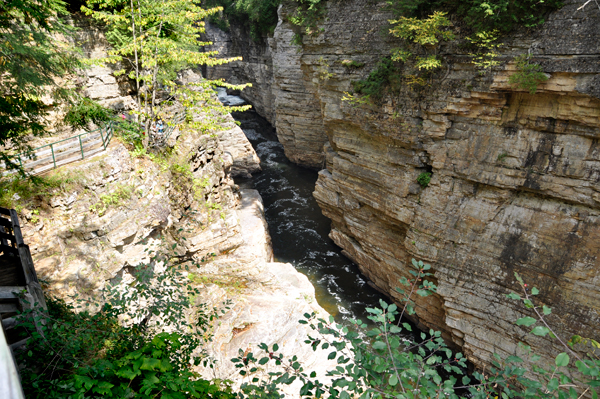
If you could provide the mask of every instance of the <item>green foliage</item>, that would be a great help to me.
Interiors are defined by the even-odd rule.
[[[526,360],[518,356],[510,356],[504,361],[496,354],[491,367],[483,373],[476,371],[470,376],[466,374],[466,358],[460,353],[453,353],[445,344],[439,331],[420,332],[418,339],[409,338],[413,328],[401,318],[406,313],[415,313],[411,299],[414,295],[427,296],[435,293],[437,286],[425,278],[432,275],[430,265],[412,259],[411,278],[404,277],[399,281],[404,288],[397,290],[402,294],[405,304],[401,312],[396,305],[380,301],[381,307],[367,309],[375,326],[369,329],[363,321],[353,321],[351,326],[336,324],[332,316],[326,321],[308,313],[300,323],[308,326],[314,331],[306,342],[314,349],[329,351],[328,359],[336,361],[337,366],[327,371],[328,381],[318,380],[316,373],[305,369],[296,356],[286,358],[279,351],[279,346],[262,344],[254,351],[240,350],[238,356],[232,360],[245,380],[241,387],[241,398],[264,399],[279,398],[281,386],[301,381],[300,396],[308,398],[375,398],[379,399],[406,398],[443,398],[456,399],[467,396],[474,399],[503,398],[539,398],[578,399],[582,393],[589,393],[596,399],[600,385],[600,360],[591,352],[588,359],[583,359],[558,337],[566,350],[555,357],[553,364],[545,367],[536,363],[541,357],[532,354],[529,347],[521,345]],[[513,293],[508,297],[521,299],[527,308],[532,309],[538,317],[519,318],[518,325],[530,326],[539,322],[548,330],[547,334],[554,334],[544,319],[550,312],[549,308],[536,306],[532,301],[532,296],[540,292],[533,287],[530,292],[517,275],[524,292],[524,298]],[[531,374],[526,375],[525,360],[532,362]],[[269,364],[275,364],[279,371],[269,371]],[[582,378],[573,378],[575,367]]]
[[[429,184],[431,179],[432,173],[428,172],[422,172],[417,178],[417,182],[422,186],[420,187],[426,188]]]
[[[199,347],[205,338],[210,340],[210,322],[220,314],[215,310],[200,309],[196,320],[188,322],[190,306],[188,295],[198,294],[198,290],[189,285],[181,269],[172,263],[167,252],[151,252],[151,261],[135,268],[135,283],[125,285],[119,284],[104,290],[104,304],[80,300],[78,308],[58,300],[48,299],[49,309],[47,315],[37,310],[26,312],[19,316],[29,338],[27,350],[16,354],[21,369],[22,383],[27,398],[80,398],[93,397],[116,398],[198,398],[233,399],[233,395],[227,386],[200,378],[190,367],[205,361]],[[166,264],[166,272],[154,273],[156,264]],[[84,302],[87,308],[100,309],[94,313],[80,309]],[[123,325],[118,319],[129,321],[129,325]],[[168,334],[162,330],[178,331]]]
[[[530,62],[532,56],[523,54],[515,58],[516,64],[518,71],[509,76],[509,83],[519,89],[527,90],[530,94],[534,94],[537,90],[538,85],[548,80],[548,76],[544,73],[542,68],[540,65]]]
[[[376,66],[366,79],[352,82],[352,86],[355,93],[371,97],[377,99],[382,97],[386,90],[398,90],[402,82],[402,76],[392,59],[388,58],[383,58]]]
[[[392,55],[381,60],[366,79],[351,82],[355,93],[379,100],[387,91],[391,92],[398,91],[403,83],[413,88],[418,86],[422,87],[427,85],[427,80],[431,72],[442,66],[442,60],[436,55],[441,41],[453,40],[454,35],[449,28],[450,22],[446,17],[446,13],[436,12],[424,19],[403,17],[389,22],[394,25],[389,31],[394,36],[402,39],[407,43],[405,47],[393,50]],[[397,63],[404,64],[402,71]]]
[[[32,179],[24,179],[18,176],[11,176],[0,179],[0,207],[9,208],[13,208],[19,211],[25,207],[31,208],[35,206],[36,201],[42,200],[47,201],[54,196],[66,192],[71,191],[77,187],[82,185],[84,179],[78,173],[70,171],[57,171],[40,177],[36,177]]]
[[[91,124],[99,126],[108,121],[112,118],[112,112],[108,109],[95,101],[88,98],[81,98],[78,102],[70,107],[67,112],[64,119],[66,124],[75,129],[89,129]]]
[[[292,44],[301,45],[302,43],[302,34],[313,35],[319,32],[317,25],[324,15],[325,11],[324,4],[326,0],[295,0],[298,5],[293,14],[289,17],[289,21],[300,28],[300,32],[295,34],[292,40]]]
[[[502,33],[509,32],[518,26],[533,27],[543,24],[546,16],[549,12],[561,8],[564,2],[558,0],[549,0],[541,2],[536,0],[470,0],[466,1],[452,0],[387,0],[388,7],[396,16],[413,17],[422,17],[435,11],[443,10],[459,17],[475,32],[491,31],[496,30]]]
[[[364,66],[365,65],[363,62],[359,62],[354,60],[342,60],[341,63],[344,66],[348,68],[360,68]]]
[[[215,66],[242,59],[238,57],[218,59],[216,51],[202,51],[208,43],[200,41],[204,28],[204,19],[220,10],[220,8],[204,10],[195,2],[183,0],[166,0],[159,2],[152,0],[139,0],[135,2],[124,0],[88,0],[82,11],[105,25],[108,37],[113,45],[107,58],[97,61],[103,63],[119,63],[123,68],[116,74],[125,74],[135,82],[137,108],[134,113],[139,117],[138,132],[149,131],[151,121],[164,116],[164,109],[176,100],[187,110],[200,107],[207,113],[225,114],[232,110],[241,111],[250,107],[225,107],[212,96],[212,87],[221,86],[242,89],[247,85],[228,86],[221,80],[211,81],[205,80],[185,85],[177,85],[175,81],[178,71],[188,67],[203,65]],[[211,129],[216,118],[207,118],[192,123],[187,122],[187,127],[204,130]],[[141,138],[142,144],[147,145],[147,139]],[[132,141],[137,145],[135,136]],[[209,127],[200,128],[202,124]],[[189,115],[195,114],[190,110]]]
[[[394,26],[389,30],[392,35],[423,46],[437,46],[442,41],[452,40],[455,36],[448,28],[451,24],[447,17],[447,13],[436,11],[427,18],[423,19],[404,17],[389,22]]]
[[[204,0],[203,5],[207,7],[223,7],[222,13],[214,14],[210,17],[210,21],[226,32],[232,22],[239,24],[248,26],[252,39],[259,42],[266,35],[272,34],[277,24],[277,9],[282,0],[237,0],[233,1],[227,0]]]
[[[424,19],[420,19],[412,17],[401,17],[397,20],[390,21],[393,26],[390,30],[391,34],[406,41],[417,45],[420,54],[415,54],[414,67],[419,71],[424,70],[429,71],[442,67],[442,61],[435,54],[441,41],[454,40],[454,35],[449,28],[451,24],[445,13],[436,11],[428,17]],[[392,60],[406,63],[413,57],[413,53],[407,48],[396,49],[392,53]],[[432,48],[434,53],[430,53]]]
[[[96,213],[100,216],[103,216],[107,210],[111,207],[118,207],[124,204],[125,201],[131,199],[134,189],[134,187],[130,185],[117,184],[115,187],[111,187],[109,193],[104,194],[100,195],[98,202],[90,206],[90,210]]]
[[[25,139],[27,135],[40,136],[45,133],[47,106],[41,98],[48,95],[58,102],[70,98],[70,91],[56,83],[58,79],[78,67],[79,63],[73,50],[64,43],[59,42],[56,38],[60,36],[70,36],[73,30],[62,21],[66,14],[65,3],[60,0],[38,1],[16,0],[7,0],[0,3],[0,76],[2,76],[0,86],[0,145],[3,149],[0,153],[0,159],[11,169],[15,169],[24,174],[19,164],[10,159],[9,148],[14,154],[30,150]]]
[[[471,37],[467,37],[468,41],[477,48],[477,51],[469,54],[472,58],[473,64],[479,69],[483,71],[490,69],[500,63],[497,58],[500,54],[496,51],[500,45],[498,42],[499,36],[499,30],[493,30],[491,31],[482,31],[474,33]]]
[[[132,121],[127,120],[123,120],[113,125],[114,129],[115,135],[121,139],[129,148],[131,150],[139,149],[143,149],[142,143],[145,136],[145,131],[140,130],[139,123]]]
[[[479,32],[483,31],[496,30],[503,32],[508,32],[520,25],[527,27],[534,27],[543,24],[546,16],[549,12],[560,8],[564,3],[560,0],[548,0],[541,2],[537,0],[471,0],[466,2],[459,1],[450,3],[456,7],[458,13],[473,30]]]

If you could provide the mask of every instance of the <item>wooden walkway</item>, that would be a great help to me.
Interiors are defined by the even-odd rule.
[[[15,317],[19,312],[36,307],[46,310],[46,302],[34,266],[29,247],[24,243],[16,210],[0,208],[0,351],[0,398],[19,399],[23,397],[20,383],[11,351],[26,344],[27,340],[22,338],[18,333],[18,327]]]

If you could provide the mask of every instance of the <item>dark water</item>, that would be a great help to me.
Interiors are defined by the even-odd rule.
[[[258,190],[264,201],[265,212],[276,261],[293,263],[297,270],[306,275],[315,287],[317,302],[340,322],[355,318],[366,320],[365,308],[379,306],[379,299],[386,299],[370,286],[354,264],[347,258],[328,236],[330,229],[330,220],[323,216],[312,194],[313,193],[318,172],[300,167],[292,163],[285,157],[282,145],[277,141],[275,130],[268,122],[252,111],[241,113],[233,113],[234,118],[241,123],[241,127],[252,144],[261,160],[262,172],[255,174],[251,181],[236,181],[241,186],[252,187]]]

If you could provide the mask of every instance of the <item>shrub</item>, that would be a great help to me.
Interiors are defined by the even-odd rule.
[[[341,63],[344,66],[348,68],[359,68],[365,65],[363,62],[359,62],[354,60],[342,60]]]
[[[402,76],[395,64],[390,58],[383,58],[376,66],[366,79],[353,82],[351,83],[355,93],[376,98],[381,98],[386,90],[394,90],[399,88],[402,80]]]
[[[199,346],[204,340],[210,340],[210,321],[219,316],[215,308],[211,311],[201,308],[193,325],[186,318],[190,305],[189,296],[198,294],[198,290],[190,286],[178,267],[170,264],[168,253],[152,253],[150,262],[135,267],[133,284],[110,287],[103,292],[105,304],[80,300],[78,308],[58,300],[48,298],[48,314],[31,310],[20,315],[20,323],[29,338],[26,351],[16,353],[26,398],[41,398],[45,399],[98,397],[109,398],[180,398],[197,397],[217,399],[233,399],[234,395],[226,385],[200,378],[190,367],[205,361]],[[165,273],[154,274],[153,266],[156,262],[168,264]],[[83,303],[87,309],[100,309],[94,313],[80,310]],[[119,317],[130,322],[129,327],[119,323]],[[168,334],[162,330],[178,331]]]
[[[74,129],[89,129],[92,124],[99,126],[110,120],[112,117],[112,111],[96,102],[88,98],[82,98],[80,101],[70,107],[67,112],[64,119],[65,123]]]
[[[431,179],[432,173],[428,172],[422,172],[417,178],[417,182],[422,186],[420,187],[426,188],[429,184]]]
[[[203,5],[207,7],[214,7],[218,6],[223,7],[223,12],[215,15],[211,17],[211,21],[221,28],[227,30],[231,22],[248,26],[251,36],[255,41],[259,41],[265,34],[272,34],[277,24],[277,9],[281,1],[279,0],[237,0],[233,1],[221,0],[204,0]]]
[[[388,7],[396,16],[413,17],[422,17],[435,11],[443,10],[459,17],[475,32],[497,30],[503,33],[509,32],[518,26],[533,27],[540,25],[545,22],[545,17],[549,12],[560,8],[564,3],[560,0],[548,0],[543,2],[535,0],[471,0],[467,1],[453,0],[387,0]]]
[[[509,83],[519,89],[527,90],[530,94],[534,94],[537,90],[538,85],[548,80],[548,76],[544,73],[542,68],[540,65],[530,62],[531,56],[523,54],[515,58],[516,64],[518,71],[509,77]]]
[[[527,377],[523,359],[518,356],[511,356],[503,360],[496,354],[491,367],[483,373],[476,371],[470,376],[466,375],[467,365],[465,357],[460,353],[454,353],[446,346],[439,332],[420,333],[419,339],[408,339],[406,333],[412,331],[410,324],[403,322],[403,314],[413,312],[412,295],[428,296],[436,292],[437,286],[426,278],[432,275],[430,265],[412,260],[411,279],[403,278],[399,281],[404,288],[398,290],[405,302],[403,308],[381,301],[381,308],[368,308],[369,317],[376,327],[368,329],[367,324],[359,320],[352,322],[352,326],[336,325],[332,316],[327,321],[306,313],[301,323],[308,324],[314,333],[305,342],[314,349],[330,350],[328,358],[336,361],[338,365],[326,373],[330,380],[325,382],[316,379],[316,373],[305,370],[296,357],[285,358],[278,351],[280,346],[260,344],[256,353],[240,350],[238,357],[232,360],[248,380],[242,384],[242,398],[278,398],[281,386],[299,380],[302,384],[300,395],[304,397],[325,397],[338,399],[441,398],[457,399],[466,396],[474,399],[501,398],[540,398],[579,399],[589,392],[593,399],[597,399],[600,382],[600,360],[591,351],[585,360],[572,350],[572,345],[586,341],[596,348],[600,348],[599,342],[575,336],[566,344],[550,327],[544,318],[551,313],[550,307],[536,305],[532,298],[540,292],[537,288],[528,288],[519,275],[514,273],[524,294],[511,293],[507,297],[523,301],[525,307],[531,309],[536,317],[522,317],[515,324],[533,328],[530,333],[540,336],[551,335],[560,341],[566,351],[557,355],[552,365],[533,365],[532,370],[537,380]],[[535,363],[541,358],[531,354],[531,348],[521,344],[522,352]],[[570,366],[572,356],[576,359],[575,365],[581,378],[573,377],[574,367]],[[269,362],[280,366],[281,371],[267,372]]]

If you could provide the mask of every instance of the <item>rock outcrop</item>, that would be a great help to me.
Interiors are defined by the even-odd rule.
[[[326,3],[327,13],[316,36],[305,36],[301,49],[288,45],[294,30],[283,18],[293,7],[286,3],[279,12],[282,17],[270,45],[273,84],[264,88],[264,98],[275,97],[275,126],[291,160],[315,167],[325,158],[326,166],[320,173],[314,195],[332,223],[331,237],[380,289],[399,300],[394,291],[400,277],[408,275],[411,257],[431,263],[439,294],[416,300],[419,325],[442,330],[447,338],[459,346],[477,366],[488,366],[493,352],[505,357],[517,353],[517,342],[524,341],[550,362],[561,350],[552,339],[526,335],[527,329],[514,325],[516,319],[530,313],[519,303],[506,299],[505,294],[519,290],[513,275],[517,271],[530,286],[540,287],[539,303],[551,306],[554,312],[549,321],[567,340],[573,333],[598,339],[597,326],[600,322],[600,249],[596,239],[600,233],[600,158],[598,144],[600,137],[600,30],[600,11],[592,6],[578,12],[579,2],[569,0],[561,10],[551,13],[544,25],[533,31],[519,31],[503,38],[499,68],[480,74],[465,51],[452,43],[441,48],[445,66],[423,89],[403,85],[399,93],[386,95],[378,104],[357,106],[341,100],[353,80],[365,78],[382,56],[399,44],[380,32],[391,16],[384,10],[384,2],[331,0]],[[515,72],[514,57],[529,52],[551,77],[533,95],[508,84],[508,76]],[[425,188],[416,182],[418,175],[432,172],[431,182]],[[364,63],[363,67],[347,69],[342,60]]]
[[[133,282],[139,265],[161,264],[152,257],[157,253],[167,252],[189,266],[184,275],[200,293],[189,298],[199,310],[230,307],[213,326],[214,337],[205,349],[218,366],[213,369],[198,369],[207,377],[239,381],[238,371],[230,361],[239,348],[256,350],[258,343],[279,344],[285,355],[295,354],[312,368],[323,370],[334,367],[322,351],[315,352],[304,344],[310,329],[298,323],[305,313],[328,314],[316,303],[314,289],[307,279],[289,264],[275,263],[259,194],[254,190],[239,190],[232,176],[247,177],[260,170],[260,161],[245,135],[229,114],[219,118],[220,129],[209,135],[200,131],[175,129],[159,155],[154,149],[148,153],[127,147],[118,137],[114,137],[106,150],[91,158],[62,167],[46,176],[52,185],[32,198],[13,197],[14,205],[20,212],[24,239],[31,250],[38,276],[44,281],[46,294],[72,302],[75,297],[98,300],[100,292],[111,282]],[[98,68],[86,72],[78,84],[86,89],[86,95],[116,109],[127,109],[128,90],[120,87],[110,68]],[[81,32],[85,53],[92,58],[106,53],[106,43],[96,30]],[[189,83],[202,78],[192,71],[184,71],[180,76],[181,83]],[[214,117],[214,113],[194,115],[197,120]],[[287,392],[297,397],[297,389]]]

